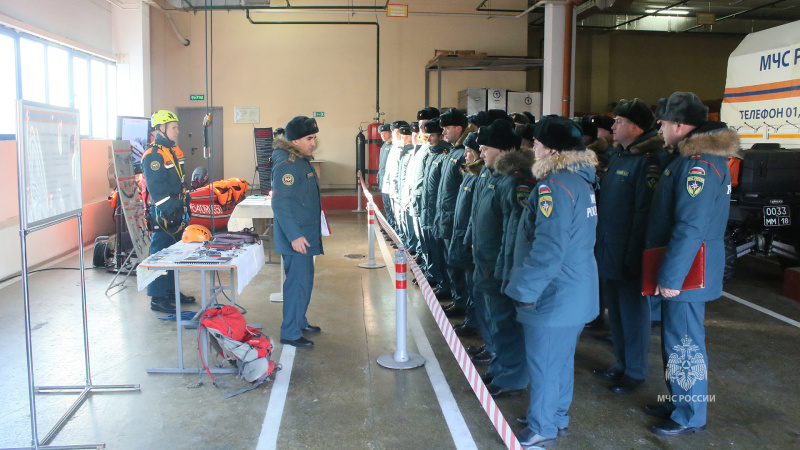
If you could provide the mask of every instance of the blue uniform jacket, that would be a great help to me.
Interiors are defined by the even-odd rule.
[[[595,232],[597,221],[597,212],[592,184],[595,178],[596,155],[590,151],[565,151],[557,158],[552,156],[535,162],[533,173],[539,181],[519,222],[513,268],[504,293],[519,302],[532,305],[517,308],[517,321],[531,325],[553,327],[565,327],[583,325],[597,316],[599,311],[597,267],[594,256]]]
[[[666,164],[666,152],[663,139],[655,130],[644,134],[628,148],[619,153],[607,166],[608,170],[600,182],[600,189],[597,193],[598,220],[595,253],[600,277],[614,279],[638,278],[641,273],[642,255],[647,221],[654,189]]]
[[[436,207],[439,185],[441,178],[441,169],[451,147],[449,143],[443,141],[434,146],[430,147],[428,156],[426,162],[423,180],[420,214],[420,221],[423,227],[428,228],[435,227]]]
[[[456,201],[454,210],[453,231],[452,238],[449,243],[447,254],[447,263],[462,268],[470,268],[474,266],[471,248],[465,242],[465,237],[468,231],[472,207],[474,190],[479,179],[479,173],[483,166],[483,160],[478,160],[466,166],[464,171],[463,178]]]
[[[683,291],[670,301],[703,302],[721,297],[725,256],[724,239],[730,204],[731,182],[727,161],[728,156],[736,154],[740,146],[738,135],[721,122],[708,122],[692,132],[678,144],[679,154],[665,169],[656,188],[650,213],[645,248],[668,247],[658,275],[658,284],[671,289],[680,289],[702,243],[706,245],[705,278],[705,288]]]
[[[273,195],[271,204],[274,216],[274,235],[276,252],[282,255],[300,255],[290,246],[293,240],[304,237],[311,246],[307,249],[307,255],[318,255],[323,253],[321,238],[321,201],[317,175],[308,157],[304,157],[299,149],[286,139],[280,137],[274,141],[272,179]]]
[[[382,190],[383,184],[383,179],[385,174],[386,168],[386,164],[389,152],[392,146],[392,140],[390,139],[385,142],[380,149],[379,158],[379,167],[377,175],[378,188]]]
[[[150,197],[149,201],[151,209],[155,206],[169,215],[180,209],[184,209],[184,200],[183,196],[185,175],[184,168],[184,156],[180,148],[172,141],[168,140],[159,134],[152,145],[144,152],[142,159],[142,168],[148,191]]]
[[[453,234],[453,225],[455,205],[461,183],[463,178],[462,171],[465,161],[464,153],[465,149],[463,143],[469,133],[477,131],[477,127],[470,123],[463,131],[459,138],[443,163],[442,172],[436,206],[435,227],[435,237],[446,240],[450,240]]]

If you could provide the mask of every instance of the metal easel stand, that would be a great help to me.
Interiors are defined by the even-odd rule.
[[[26,353],[28,377],[31,431],[32,441],[30,449],[81,449],[106,448],[104,443],[97,444],[50,446],[48,445],[89,396],[96,392],[115,391],[140,390],[140,384],[116,385],[94,385],[91,378],[90,357],[88,337],[88,328],[84,255],[82,249],[83,238],[82,229],[82,217],[80,211],[75,215],[66,216],[52,222],[27,229],[20,228],[20,237],[22,264],[23,297],[26,340]],[[29,293],[26,236],[33,232],[73,218],[77,218],[78,229],[81,290],[81,302],[85,367],[86,376],[84,385],[72,386],[36,386],[34,376]],[[79,393],[78,397],[48,433],[40,440],[38,436],[38,429],[35,398],[36,393]]]
[[[135,265],[132,264],[130,268],[126,268],[134,252],[129,252],[127,256],[119,269],[114,276],[109,285],[105,291],[105,295],[109,297],[119,292],[125,288],[125,282],[133,271],[134,271]],[[115,282],[119,276],[119,274],[125,270],[125,275],[121,282]],[[110,295],[109,296],[109,291],[115,288],[121,286],[121,288]]]

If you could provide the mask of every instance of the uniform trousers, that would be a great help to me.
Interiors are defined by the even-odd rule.
[[[614,368],[628,376],[637,379],[645,379],[648,371],[648,356],[650,344],[650,302],[647,296],[641,296],[641,280],[637,278],[620,280],[607,278],[602,278],[603,292],[608,310],[609,326],[612,336],[616,360]]]
[[[706,424],[707,416],[708,372],[708,359],[706,351],[704,322],[705,302],[683,302],[664,299],[661,301],[662,313],[662,355],[665,369],[665,373],[669,375],[666,382],[672,401],[665,404],[672,410],[671,419],[681,425],[689,427],[699,427]]]
[[[174,271],[168,270],[165,275],[161,275],[148,285],[147,290],[147,295],[151,297],[167,297],[167,291],[174,291]],[[183,234],[177,233],[173,236],[159,229],[153,231],[151,236],[150,255],[154,254],[161,250],[169,247],[177,242]]]
[[[417,253],[422,258],[422,262],[419,267],[428,279],[432,278],[430,272],[430,266],[428,252],[427,240],[426,235],[422,226],[421,218],[416,215],[413,219],[413,224],[415,232],[418,236],[419,243]]]
[[[488,371],[494,376],[491,384],[510,389],[520,389],[528,386],[528,372],[525,366],[525,346],[522,325],[516,321],[516,309],[511,298],[500,293],[501,282],[490,274],[494,267],[489,269],[478,263],[474,271],[476,309],[478,301],[483,303],[485,319],[492,345],[494,349],[495,357],[490,364]]]
[[[433,240],[435,243],[432,250],[432,263],[437,269],[438,276],[436,279],[441,290],[448,292],[455,298],[452,292],[452,288],[447,265],[446,255],[448,248],[448,242],[443,239],[438,237],[434,237]]]
[[[416,251],[418,244],[418,239],[413,226],[413,218],[407,209],[406,209],[404,213],[405,232],[407,239],[406,244],[406,248],[410,251]]]
[[[440,252],[437,239],[433,235],[433,228],[423,224],[422,230],[424,235],[427,248],[428,263],[427,270],[430,275],[430,279],[434,280],[436,285],[440,285],[444,277],[442,273],[443,266],[440,261],[437,265],[437,256]]]
[[[283,287],[283,320],[281,326],[281,339],[296,340],[303,336],[302,329],[309,326],[306,315],[310,301],[314,278],[314,255],[282,255],[285,273],[285,279]]]
[[[545,327],[538,325],[523,324],[527,368],[531,382],[530,395],[530,402],[527,412],[528,427],[541,436],[548,438],[557,438],[558,428],[566,428],[569,423],[568,411],[573,398],[575,350],[583,325],[567,327]]]
[[[467,302],[469,298],[466,276],[464,269],[449,263],[446,266],[447,277],[450,284],[450,291],[453,298],[453,303],[458,307],[466,310]]]
[[[385,216],[386,220],[392,229],[396,229],[395,216],[392,207],[392,202],[391,198],[389,194],[384,193],[382,196],[383,203]]]

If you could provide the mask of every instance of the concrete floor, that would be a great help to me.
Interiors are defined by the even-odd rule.
[[[297,349],[278,435],[264,436],[280,449],[321,448],[378,448],[448,449],[456,448],[426,370],[391,371],[377,365],[376,357],[395,350],[393,284],[386,269],[367,270],[356,268],[366,250],[364,214],[330,211],[328,215],[334,235],[324,240],[326,254],[318,258],[314,292],[308,318],[324,330],[314,338],[314,349]],[[642,390],[627,396],[617,396],[606,389],[606,384],[592,378],[589,370],[612,364],[612,348],[594,332],[583,332],[577,351],[575,391],[569,437],[558,439],[559,448],[800,448],[800,388],[797,371],[800,366],[800,329],[724,297],[707,305],[706,322],[710,372],[709,430],[704,433],[680,438],[659,438],[647,430],[656,420],[644,414],[640,408],[665,393],[657,328],[651,342],[651,372]],[[113,276],[101,270],[86,271],[93,382],[97,384],[141,384],[141,392],[97,393],[90,397],[52,442],[56,445],[103,443],[114,449],[177,448],[248,449],[257,447],[273,382],[234,398],[222,401],[221,395],[245,385],[230,375],[219,375],[218,380],[233,382],[233,387],[214,388],[206,376],[147,374],[147,367],[176,365],[175,324],[155,319],[164,315],[150,311],[147,297],[129,280],[127,288],[109,298],[103,294]],[[30,275],[36,385],[74,385],[83,383],[83,360],[79,300],[79,276],[76,270],[53,270]],[[20,281],[0,287],[0,314],[5,318],[4,339],[0,340],[0,389],[3,405],[0,411],[0,448],[31,445]],[[417,315],[477,449],[505,448],[456,363],[418,291],[409,283],[409,314]],[[781,276],[778,265],[762,259],[744,258],[736,279],[725,286],[727,292],[799,321],[800,304],[780,296]],[[277,342],[282,305],[268,302],[269,294],[278,290],[279,266],[266,265],[236,300],[248,310],[248,321],[260,324]],[[41,438],[74,400],[75,395],[36,395]],[[523,396],[497,400],[507,420],[524,414],[528,400]],[[198,365],[195,333],[184,333],[184,352],[187,366]],[[182,277],[184,292],[200,295],[197,274]],[[54,266],[77,267],[77,255]],[[283,345],[276,344],[273,360],[280,361]],[[409,351],[418,351],[409,332]],[[465,339],[464,345],[478,344],[477,339]]]

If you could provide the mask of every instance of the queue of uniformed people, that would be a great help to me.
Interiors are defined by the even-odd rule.
[[[708,370],[703,323],[704,303],[720,297],[724,259],[723,239],[730,197],[730,177],[726,158],[738,150],[738,137],[721,122],[708,122],[707,109],[693,93],[677,92],[660,102],[656,113],[642,100],[619,100],[611,117],[604,115],[573,120],[551,114],[534,123],[525,116],[492,110],[468,117],[456,109],[441,112],[429,106],[417,112],[418,129],[401,120],[382,126],[380,181],[387,218],[418,262],[439,300],[453,300],[442,306],[448,316],[465,318],[453,328],[459,336],[481,335],[484,345],[467,348],[475,365],[489,365],[482,378],[493,397],[518,394],[530,387],[530,404],[526,416],[516,420],[527,426],[516,435],[523,446],[544,445],[567,433],[573,388],[575,349],[584,324],[601,321],[607,307],[615,360],[612,366],[592,371],[596,378],[612,381],[611,390],[622,395],[638,389],[647,377],[652,304],[660,307],[664,367],[670,401],[645,406],[645,413],[665,419],[650,429],[656,434],[674,436],[705,430]],[[656,296],[642,296],[642,251],[667,246],[665,261],[659,272]],[[682,292],[682,284],[702,243],[706,248],[706,287]]]

